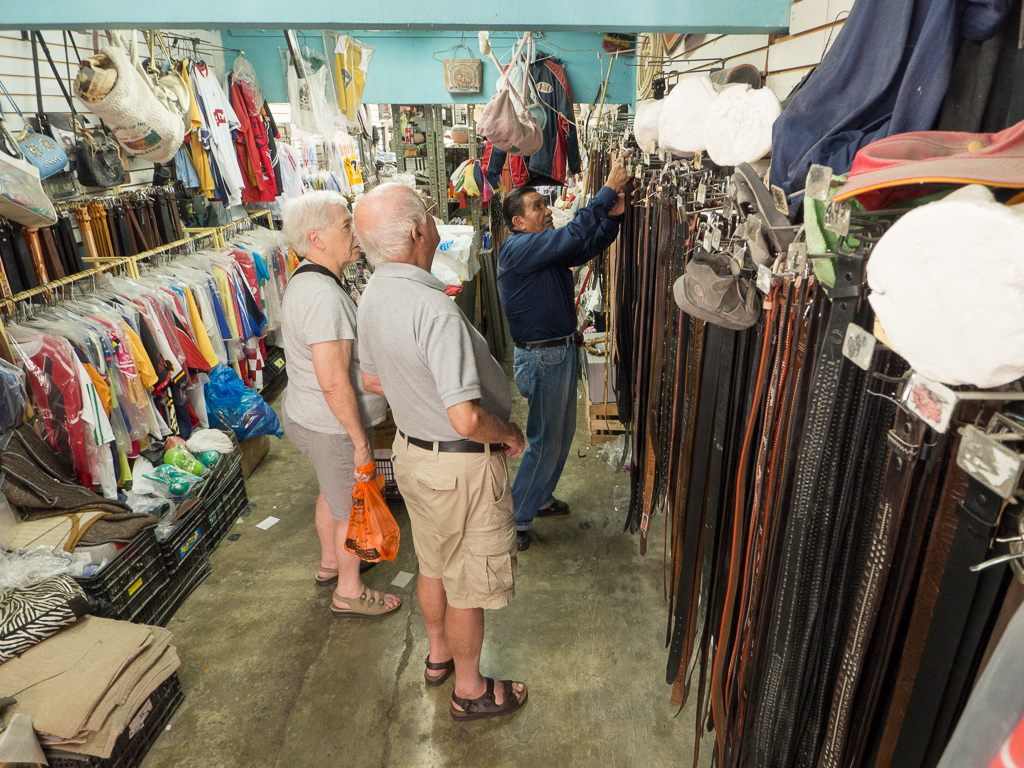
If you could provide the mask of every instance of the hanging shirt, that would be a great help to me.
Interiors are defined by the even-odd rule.
[[[223,201],[225,205],[240,205],[244,181],[238,162],[232,133],[240,127],[231,104],[221,86],[204,63],[193,67],[195,96],[204,121],[204,129],[199,132],[203,146],[210,152],[215,179],[219,173],[228,197]]]
[[[203,144],[200,135],[204,125],[203,117],[194,93],[192,67],[190,62],[180,62],[179,71],[188,88],[189,94],[189,129],[186,134],[183,146],[187,152],[197,175],[199,189],[205,197],[212,198],[215,194],[215,189],[209,157]]]
[[[282,192],[277,201],[282,204],[287,200],[305,193],[305,189],[302,180],[302,160],[300,151],[285,142],[278,145],[279,151],[279,158],[278,167],[282,181]]]

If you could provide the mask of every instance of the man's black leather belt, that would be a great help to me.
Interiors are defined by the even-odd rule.
[[[484,453],[487,447],[486,445],[468,440],[452,441],[429,441],[407,436],[399,430],[399,436],[407,440],[409,444],[427,450],[433,451],[436,447],[439,452],[462,453]],[[505,447],[502,443],[490,444],[491,451],[501,451]]]
[[[537,349],[573,345],[578,346],[582,344],[583,337],[578,331],[569,336],[561,338],[534,342],[516,342],[515,347],[521,349]]]

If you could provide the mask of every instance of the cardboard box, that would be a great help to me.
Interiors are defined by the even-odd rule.
[[[600,355],[590,351],[585,345],[583,349],[584,371],[587,381],[589,398],[592,403],[606,403],[605,392],[605,366],[608,355]],[[615,386],[615,365],[613,360],[608,367],[608,381],[607,402],[614,402],[617,398]],[[585,343],[591,343],[592,348],[595,344],[598,349],[606,349],[607,333],[591,333],[584,336]]]
[[[268,435],[262,435],[250,439],[240,443],[242,458],[241,464],[244,478],[248,478],[269,451],[270,439]]]
[[[390,450],[397,432],[397,428],[393,419],[391,409],[389,408],[384,422],[379,424],[374,427],[374,450]]]

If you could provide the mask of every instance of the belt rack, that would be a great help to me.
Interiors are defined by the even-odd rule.
[[[185,229],[189,236],[153,249],[148,250],[132,256],[116,258],[85,257],[81,260],[87,263],[97,264],[95,267],[70,276],[49,281],[44,284],[0,300],[0,312],[9,312],[20,302],[30,300],[37,296],[47,296],[56,291],[80,281],[94,278],[102,273],[124,269],[131,278],[139,278],[138,263],[165,254],[170,254],[178,249],[197,246],[207,240],[212,247],[224,247],[229,239],[237,232],[252,228],[259,219],[266,218],[268,228],[273,229],[272,213],[268,210],[253,212],[241,219],[222,226],[205,228]]]
[[[992,566],[1010,564],[1019,579],[1024,575],[1024,417],[1019,416],[1023,392],[945,387],[908,369],[871,320],[864,269],[873,247],[906,210],[852,211],[849,203],[835,202],[829,183],[807,196],[825,204],[824,229],[838,236],[837,253],[809,253],[804,231],[764,206],[787,207],[784,196],[772,196],[746,167],[732,181],[698,156],[681,162],[665,155],[637,154],[631,167],[619,254],[605,284],[626,319],[617,327],[619,394],[632,470],[628,529],[641,531],[642,554],[650,521],[662,509],[666,518],[666,596],[670,605],[668,679],[676,706],[696,692],[698,732],[713,722],[718,735],[719,765],[790,764],[796,752],[821,768],[857,763],[882,740],[883,766],[932,766],[957,719],[956,702],[967,695],[1010,573]],[[754,244],[769,248],[758,255],[758,286],[765,309],[755,326],[735,334],[675,310],[670,287],[696,248],[733,255],[732,274],[750,278]],[[598,152],[629,140],[628,126],[618,123],[597,130]],[[899,677],[905,696],[888,710],[882,682]],[[920,588],[914,574],[925,569],[919,583],[942,584],[941,599]],[[937,672],[917,674],[922,658]],[[832,171],[820,167],[817,176],[830,183]]]

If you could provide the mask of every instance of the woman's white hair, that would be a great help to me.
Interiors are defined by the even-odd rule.
[[[310,248],[308,233],[312,231],[322,231],[332,227],[339,214],[338,208],[348,212],[348,204],[346,199],[336,191],[313,191],[291,199],[284,206],[282,212],[282,228],[288,244],[299,256],[304,257]]]
[[[362,205],[369,201],[376,206],[386,207],[388,215],[377,215],[374,227],[364,227],[358,230],[359,239],[368,261],[373,265],[401,260],[409,254],[413,228],[417,225],[422,226],[427,222],[429,215],[421,199],[408,187],[399,183],[386,183],[375,188],[356,205]]]

